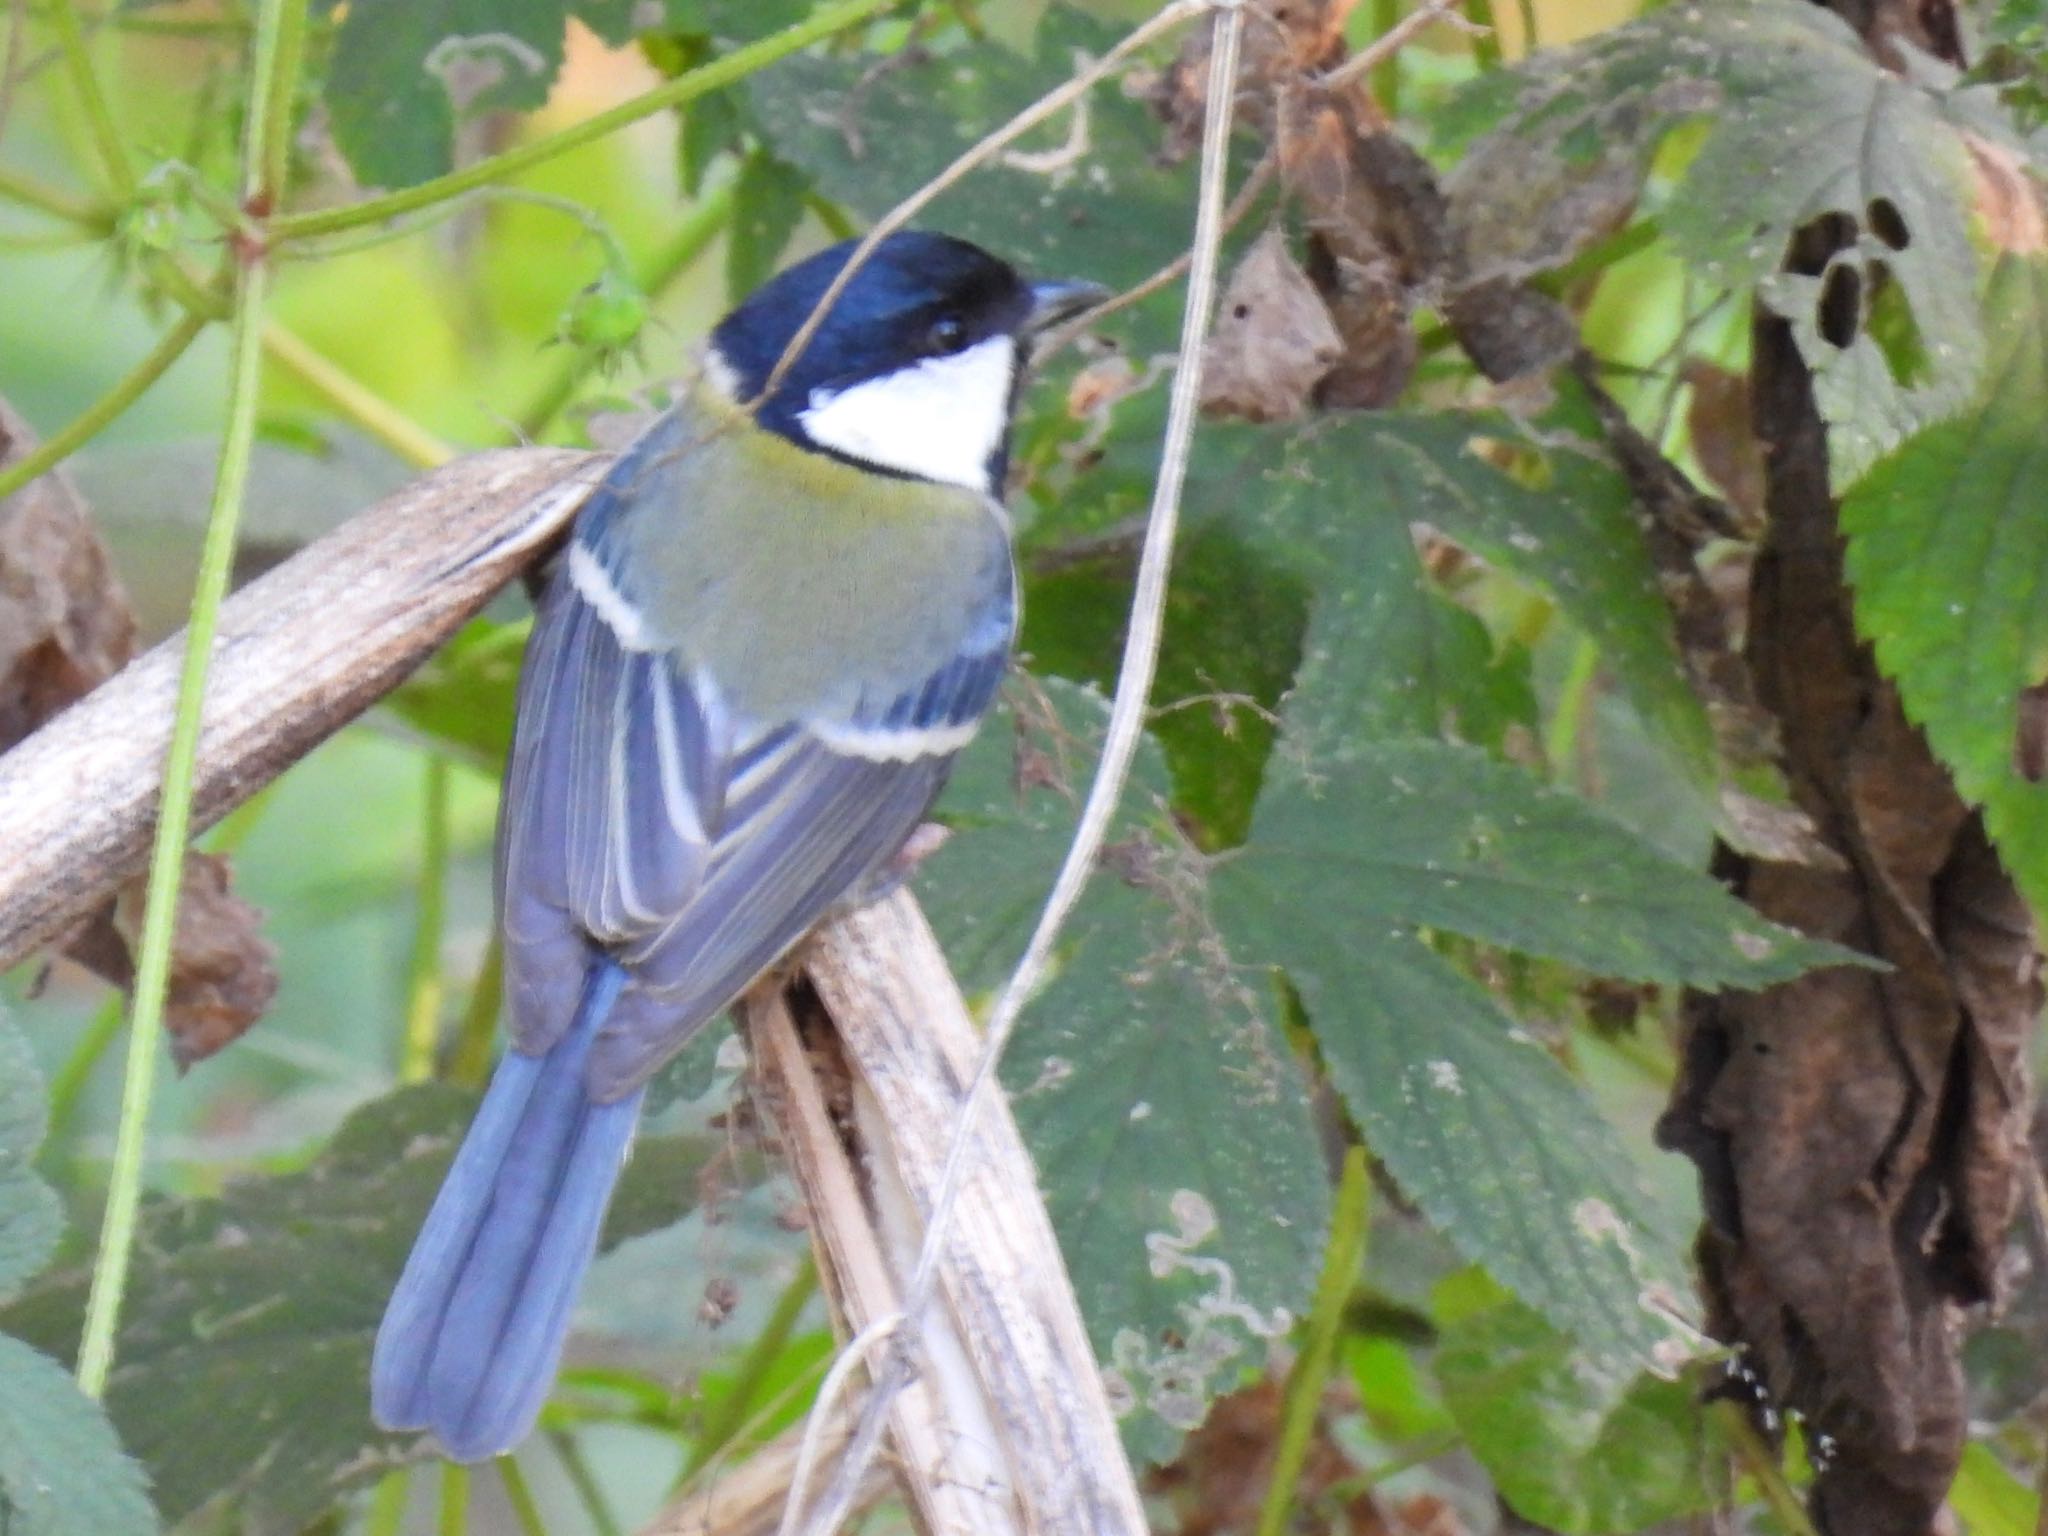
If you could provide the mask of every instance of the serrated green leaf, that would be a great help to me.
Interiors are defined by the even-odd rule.
[[[337,33],[324,91],[336,142],[363,184],[400,188],[430,179],[451,169],[453,132],[459,120],[492,110],[530,110],[543,104],[561,64],[568,0],[351,0]]]
[[[1566,49],[1543,52],[1505,77],[1484,81],[1446,120],[1454,140],[1485,120],[1496,126],[1470,153],[1503,162],[1500,175],[1465,174],[1482,187],[1511,179],[1534,207],[1569,203],[1651,143],[1679,119],[1713,108],[1703,143],[1658,216],[1679,250],[1713,282],[1757,292],[1794,327],[1830,429],[1830,449],[1839,481],[1846,483],[1915,428],[1962,407],[1976,383],[1983,355],[1984,332],[1971,298],[1978,268],[1968,235],[1967,155],[1959,125],[2007,136],[1988,91],[1958,87],[1953,72],[1918,54],[1909,79],[1881,65],[1848,26],[1824,8],[1781,0],[1737,0],[1733,3],[1675,5]],[[1851,243],[1829,261],[1857,286],[1864,322],[1873,296],[1895,283],[1921,345],[1918,370],[1903,373],[1865,322],[1829,340],[1817,318],[1827,275],[1780,273],[1792,232],[1825,215],[1844,216]],[[1573,254],[1572,242],[1551,238],[1536,254],[1553,263]],[[1589,128],[1596,132],[1600,153],[1584,152]]]
[[[7,1536],[150,1536],[159,1529],[140,1467],[124,1454],[103,1411],[81,1393],[72,1377],[59,1364],[15,1339],[0,1334],[0,1531]]]
[[[326,1150],[302,1172],[235,1185],[223,1199],[161,1200],[144,1209],[107,1407],[126,1444],[148,1469],[165,1519],[175,1522],[217,1497],[235,1500],[241,1528],[255,1535],[295,1533],[338,1496],[425,1452],[418,1437],[383,1434],[368,1421],[368,1357],[384,1305],[473,1108],[474,1096],[438,1084],[400,1091],[351,1114]],[[695,1197],[695,1173],[717,1148],[693,1138],[649,1137],[637,1144],[606,1226],[607,1245],[676,1220]],[[63,1358],[75,1351],[88,1276],[50,1275],[0,1312],[0,1326]]]
[[[1679,1381],[1609,1369],[1587,1359],[1573,1341],[1474,1271],[1449,1276],[1437,1286],[1435,1373],[1465,1442],[1508,1503],[1526,1519],[1567,1536],[1633,1532],[1707,1508],[1715,1499],[1701,1472],[1725,1457],[1695,1392]]]
[[[1272,998],[1260,977],[1238,975],[1201,909],[1201,861],[1154,818],[1166,783],[1156,747],[1145,750],[1109,858],[1070,925],[1057,976],[1032,1003],[1004,1059],[1003,1076],[1042,1183],[1095,1347],[1110,1373],[1132,1452],[1150,1460],[1171,1456],[1214,1397],[1263,1360],[1266,1339],[1286,1330],[1311,1289],[1327,1217],[1328,1189],[1302,1076],[1272,1018]],[[921,896],[967,986],[992,987],[1014,962],[1064,852],[1106,717],[1100,696],[1076,686],[1046,681],[1020,732],[1011,719],[993,721],[967,755],[944,804],[958,830],[920,877]]]
[[[1363,413],[1289,430],[1205,428],[1208,472],[1189,476],[1190,516],[1232,516],[1292,549],[1315,584],[1320,626],[1330,635],[1317,666],[1332,697],[1327,708],[1300,695],[1301,728],[1313,753],[1341,750],[1343,740],[1370,735],[1376,723],[1472,709],[1462,681],[1439,666],[1430,649],[1445,638],[1439,627],[1419,633],[1412,557],[1397,547],[1412,522],[1426,524],[1546,593],[1598,647],[1638,710],[1692,781],[1704,788],[1717,780],[1711,729],[1680,663],[1670,615],[1632,514],[1628,486],[1605,462],[1561,446],[1542,457],[1543,485],[1525,485],[1480,454],[1488,440],[1534,455],[1519,426],[1497,415],[1390,411]]]
[[[10,1017],[0,1010],[0,1296],[6,1295],[48,1262],[63,1228],[62,1212],[55,1193],[34,1173],[33,1164],[47,1126],[43,1084],[26,1040]]]
[[[1511,727],[1535,728],[1535,707],[1525,653],[1498,656],[1484,624],[1434,591],[1422,568],[1407,517],[1357,505],[1350,495],[1289,497],[1284,490],[1266,517],[1302,547],[1304,567],[1321,573],[1288,712],[1291,749],[1313,758],[1342,750],[1341,742],[1363,736],[1445,736],[1499,749]]]
[[[1401,927],[1361,928],[1344,909],[1342,887],[1276,890],[1242,876],[1235,862],[1217,872],[1212,895],[1218,922],[1241,961],[1281,965],[1302,996],[1330,1075],[1383,1164],[1439,1231],[1594,1354],[1621,1365],[1652,1359],[1686,1335],[1672,1320],[1689,1297],[1678,1227],[1631,1172],[1627,1154],[1584,1090],[1480,988]]]
[[[772,275],[778,259],[802,218],[811,181],[803,171],[761,148],[748,154],[735,181],[733,212],[728,235],[726,273],[727,293],[736,302]]]
[[[1205,847],[1228,846],[1243,838],[1274,737],[1272,712],[1294,678],[1308,606],[1308,582],[1231,529],[1212,524],[1189,528],[1176,549],[1153,697],[1157,706],[1149,728],[1171,769],[1176,809]],[[1020,648],[1038,670],[1111,686],[1119,663],[1130,598],[1133,556],[1126,550],[1112,556],[1063,565],[1049,574],[1028,577]]]
[[[1859,629],[1874,642],[1880,666],[1897,682],[1908,716],[1921,727],[1967,799],[1982,804],[2003,859],[2038,910],[2048,911],[2048,784],[2027,782],[2014,764],[2020,692],[2048,677],[2048,260],[2008,258],[1995,273],[1985,304],[1998,342],[1981,401],[1968,415],[1926,430],[1872,469],[1844,500],[1841,514]]]
[[[1673,985],[1759,987],[1790,979],[1816,966],[1856,962],[1855,954],[1766,922],[1707,876],[1673,862],[1585,803],[1475,749],[1429,740],[1356,741],[1276,777],[1262,797],[1250,843],[1230,855],[1218,878],[1259,887],[1277,913],[1305,907],[1338,914],[1363,931],[1420,923],[1605,975]]]
[[[1285,734],[1247,844],[1219,860],[1208,891],[1217,926],[1239,963],[1279,966],[1300,992],[1330,1072],[1378,1155],[1438,1228],[1559,1326],[1613,1360],[1642,1361],[1674,1348],[1673,1315],[1687,1289],[1675,1228],[1628,1170],[1627,1157],[1581,1087],[1504,1015],[1491,996],[1426,945],[1414,930],[1419,923],[1602,972],[1670,983],[1759,986],[1853,956],[1766,924],[1707,877],[1667,860],[1584,804],[1473,748],[1426,740],[1341,740],[1334,755],[1296,758]]]

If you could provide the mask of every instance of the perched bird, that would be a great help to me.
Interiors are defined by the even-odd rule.
[[[1013,411],[1033,334],[1103,296],[1093,284],[1025,281],[1007,264],[958,239],[909,231],[889,237],[859,266],[800,355],[776,378],[783,353],[853,253],[849,243],[814,256],[767,283],[716,326],[688,394],[618,457],[584,507],[542,593],[525,661],[498,833],[497,885],[511,1041],[388,1305],[372,1358],[372,1410],[387,1429],[430,1429],[451,1457],[470,1462],[506,1451],[528,1433],[552,1384],[570,1316],[652,1074],[835,906],[884,872],[926,810],[993,698],[1010,654],[1018,605],[1002,491]]]

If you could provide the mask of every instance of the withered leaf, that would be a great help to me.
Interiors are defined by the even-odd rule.
[[[1261,237],[1242,260],[1226,286],[1204,360],[1202,404],[1206,411],[1258,421],[1280,420],[1302,414],[1317,384],[1341,354],[1341,340],[1321,297],[1289,253],[1284,236],[1275,228]]]
[[[0,752],[10,748],[49,718],[118,670],[134,654],[135,623],[126,597],[81,498],[62,471],[41,476],[0,502]],[[4,400],[0,400],[0,468],[14,463],[37,445],[32,431]]]
[[[135,653],[136,625],[131,606],[82,498],[62,470],[40,476],[0,503],[0,751],[5,751],[119,670]],[[245,1031],[267,1007],[277,987],[272,948],[260,934],[260,914],[232,894],[227,860],[195,852],[187,855],[166,1012],[177,1058],[185,1066],[212,1053]],[[67,955],[118,987],[131,986],[143,888],[138,879],[64,940]],[[0,467],[13,463],[36,446],[32,430],[0,399]]]

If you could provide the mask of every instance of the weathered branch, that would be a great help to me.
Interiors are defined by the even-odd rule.
[[[590,457],[559,450],[515,450],[470,457],[408,486],[234,595],[223,608],[201,742],[193,824],[209,826],[394,687],[559,533],[588,489]],[[95,909],[147,863],[183,639],[181,632],[138,659],[0,758],[0,970],[19,962]]]
[[[714,1465],[673,1498],[641,1532],[641,1536],[773,1536],[797,1469],[804,1433],[801,1425],[750,1451],[729,1468]],[[855,1507],[864,1512],[888,1495],[893,1481],[884,1467],[877,1465],[862,1479]],[[851,1432],[843,1418],[818,1441],[818,1450],[827,1457],[839,1454]]]
[[[1027,1153],[1005,1102],[996,1095],[977,1121],[940,1267],[940,1300],[908,1341],[917,1378],[891,1405],[890,1429],[903,1486],[926,1531],[1134,1536],[1146,1529],[1135,1484]],[[763,1103],[804,1189],[826,1291],[848,1332],[857,1333],[896,1314],[914,1269],[982,1043],[932,933],[909,894],[900,893],[827,924],[804,955],[807,988],[751,997],[744,1011]]]

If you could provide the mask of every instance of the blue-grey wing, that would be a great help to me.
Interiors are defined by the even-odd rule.
[[[733,719],[715,678],[692,670],[680,654],[654,642],[598,556],[605,514],[641,474],[628,453],[593,499],[540,605],[521,683],[518,722],[500,821],[499,885],[512,1042],[527,1053],[549,1048],[569,1024],[589,961],[601,950],[622,961],[629,978],[589,1059],[590,1088],[605,1101],[626,1094],[810,929],[839,898],[896,854],[943,783],[953,759],[992,700],[1007,664],[1014,598],[1006,588],[962,624],[959,652],[915,684],[861,700],[846,717],[763,723]]]
[[[707,865],[722,806],[727,734],[663,651],[634,650],[560,571],[539,606],[521,681],[515,742],[505,784],[498,844],[498,882],[511,1036],[518,1049],[547,1050],[568,1026],[594,951],[615,948],[667,925],[690,902]]]

